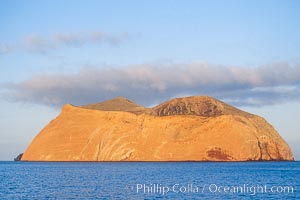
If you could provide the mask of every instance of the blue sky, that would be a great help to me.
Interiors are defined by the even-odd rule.
[[[152,105],[175,96],[208,94],[253,113],[263,116],[273,125],[293,149],[296,159],[300,159],[300,142],[296,117],[300,110],[300,2],[295,0],[279,1],[245,1],[79,1],[0,1],[0,112],[0,160],[11,160],[18,152],[23,152],[34,136],[53,118],[60,112],[60,107],[65,103],[72,103],[78,105],[101,101],[116,96],[123,95],[146,106]]]

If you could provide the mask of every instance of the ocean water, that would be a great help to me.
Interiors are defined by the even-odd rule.
[[[68,162],[0,162],[0,199],[118,199],[300,199],[300,162],[235,162],[231,163],[221,162],[135,162],[131,163],[127,162],[115,163],[111,162],[99,163],[88,162],[84,163]]]

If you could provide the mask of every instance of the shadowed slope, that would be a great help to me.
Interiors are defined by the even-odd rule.
[[[223,102],[208,96],[193,96],[189,97],[179,98],[172,99],[157,106],[153,108],[154,113],[159,116],[180,115],[194,115],[208,117],[213,117],[230,114],[234,115],[251,116],[251,114],[240,110]]]

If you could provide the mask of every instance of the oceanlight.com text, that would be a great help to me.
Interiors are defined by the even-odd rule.
[[[260,193],[294,193],[294,187],[286,185],[284,186],[266,185],[268,184],[262,185],[257,184],[255,185],[248,184],[238,185],[222,185],[211,183],[213,184],[205,184],[201,185],[191,184],[181,184],[177,183],[168,185],[160,184],[143,184],[139,183],[134,185],[134,187],[130,187],[134,192],[142,194],[157,194],[166,195],[169,193],[216,193],[223,194],[228,193],[237,194],[239,193],[251,195],[253,196]]]

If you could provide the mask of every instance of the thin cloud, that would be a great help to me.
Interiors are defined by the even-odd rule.
[[[82,36],[78,34],[70,33],[56,33],[53,37],[54,41],[52,42],[54,42],[58,45],[75,46],[81,46],[88,41],[85,40],[87,39]]]
[[[45,38],[37,34],[31,34],[27,36],[26,36],[24,40],[24,47],[25,49],[31,51],[29,52],[45,53],[56,48],[56,46]]]
[[[80,47],[86,44],[92,45],[107,44],[111,46],[115,46],[119,45],[124,42],[130,38],[129,34],[125,32],[124,33],[112,34],[107,33],[98,31],[98,32],[79,33],[73,32],[66,33],[62,32],[55,33],[51,35],[47,36],[43,36],[37,33],[33,33],[28,35],[23,38],[20,44],[15,45],[15,48],[8,44],[0,44],[0,54],[4,54],[13,52],[13,50],[20,50],[27,51],[33,53],[47,53],[60,48],[65,47],[72,48],[76,47]]]
[[[37,75],[27,80],[17,83],[7,83],[1,87],[6,91],[1,93],[11,101],[26,102],[56,106],[60,106],[66,103],[71,103],[77,105],[82,105],[101,101],[119,96],[124,96],[146,106],[155,104],[173,97],[185,95],[210,95],[237,106],[262,106],[300,100],[300,64],[278,63],[257,67],[218,66],[206,63],[202,63],[177,64],[161,65],[150,65],[144,64],[138,65],[124,66],[121,68],[84,68],[77,73],[71,74],[51,74]]]
[[[5,54],[10,53],[13,49],[14,48],[10,45],[5,45],[7,44],[3,45],[5,44],[0,44],[0,55],[3,54]]]
[[[129,34],[126,32],[121,33],[116,35],[110,35],[106,33],[102,32],[94,32],[90,34],[89,37],[90,42],[104,42],[113,45],[118,45],[122,43],[124,41],[130,38]]]

